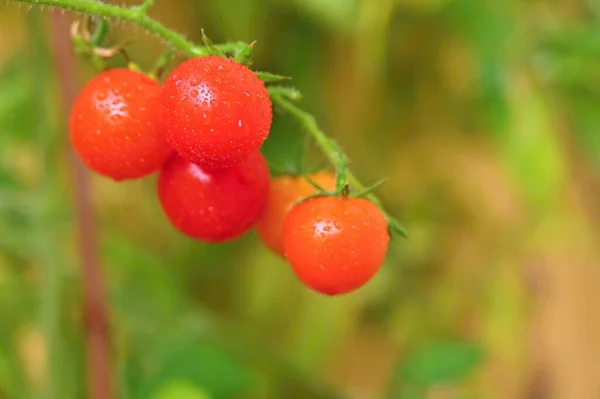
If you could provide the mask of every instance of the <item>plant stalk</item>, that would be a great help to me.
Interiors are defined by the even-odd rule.
[[[108,314],[105,303],[106,297],[103,274],[99,260],[97,234],[87,172],[77,157],[72,148],[69,148],[69,168],[74,182],[77,229],[79,236],[79,248],[83,279],[84,301],[85,336],[87,351],[88,399],[112,399],[113,395],[108,318]],[[77,89],[74,78],[73,57],[68,31],[68,21],[57,12],[52,12],[51,17],[51,44],[53,51],[56,71],[59,83],[62,105],[67,122],[70,108],[76,97]]]
[[[113,18],[134,23],[159,37],[168,43],[174,48],[190,56],[196,57],[210,55],[211,51],[208,47],[195,44],[187,39],[182,35],[166,27],[146,14],[151,2],[145,2],[139,7],[126,7],[108,4],[101,2],[86,0],[14,0],[19,2],[42,6],[55,7],[105,18]],[[215,45],[216,48],[225,53],[235,51],[240,51],[247,47],[247,43],[237,42],[232,42]]]

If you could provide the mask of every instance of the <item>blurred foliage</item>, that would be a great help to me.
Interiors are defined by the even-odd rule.
[[[587,295],[582,270],[598,263],[600,172],[600,74],[597,62],[600,51],[599,6],[595,0],[478,0],[221,0],[217,1],[157,0],[149,13],[197,41],[204,27],[215,41],[257,39],[255,68],[293,77],[293,84],[305,94],[303,104],[351,155],[353,171],[365,182],[391,178],[378,192],[387,208],[410,229],[410,241],[394,240],[383,272],[362,290],[336,299],[319,296],[300,285],[285,262],[270,254],[252,234],[232,243],[208,246],[182,237],[165,221],[154,193],[155,177],[122,185],[91,175],[99,229],[102,264],[107,275],[118,397],[126,399],[331,398],[529,398],[540,372],[551,368],[533,348],[561,333],[534,327],[538,285],[560,287],[563,281],[573,281],[573,295]],[[66,162],[68,143],[48,41],[46,13],[26,11],[4,2],[0,14],[0,398],[85,398],[85,373],[81,286],[72,200],[74,188]],[[276,110],[273,130],[263,149],[274,171],[293,169],[302,155],[305,165],[317,165],[323,160],[295,123]],[[108,35],[112,43],[133,35],[132,58],[149,67],[165,48],[159,41],[126,23],[117,23]],[[600,373],[599,363],[580,363],[589,349],[564,352],[551,346],[536,350],[554,349],[572,374]],[[545,386],[565,386],[572,398],[598,397],[594,378],[546,380]],[[549,319],[561,325],[574,311],[566,295]],[[90,65],[80,63],[77,78],[81,85],[93,72]],[[562,334],[566,346],[578,338]]]

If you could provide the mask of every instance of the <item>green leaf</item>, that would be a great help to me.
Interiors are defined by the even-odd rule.
[[[406,229],[396,220],[392,218],[388,218],[388,226],[391,231],[392,232],[401,236],[405,238],[408,238],[408,234]]]
[[[468,342],[454,341],[448,341],[434,343],[420,348],[409,354],[400,370],[402,379],[407,382],[430,386],[457,382],[463,379],[479,365],[480,365],[484,358],[483,352],[477,345]]]
[[[283,98],[288,99],[292,101],[300,101],[302,98],[302,94],[296,89],[292,87],[273,86],[268,88],[268,91],[271,97],[276,96],[280,96]]]
[[[261,80],[268,83],[273,82],[279,82],[289,80],[291,80],[291,77],[279,75],[268,72],[255,71],[255,73],[259,78]]]
[[[253,42],[249,44],[243,49],[235,55],[234,59],[236,62],[246,66],[249,67],[253,64],[253,56],[254,52],[253,48],[256,42]]]
[[[373,192],[378,188],[388,181],[389,177],[385,177],[358,192],[353,194],[352,196],[358,198],[363,197]]]
[[[173,380],[162,387],[157,393],[152,396],[152,399],[210,399],[210,396],[203,390],[188,381],[182,380]]]
[[[226,57],[226,54],[217,47],[216,47],[212,41],[206,34],[203,28],[201,31],[203,43],[209,50],[212,55],[223,57]]]
[[[159,362],[159,367],[145,379],[146,383],[141,389],[137,398],[144,399],[154,395],[164,389],[164,385],[174,381],[184,381],[196,387],[201,387],[208,397],[216,399],[224,399],[236,397],[247,393],[252,388],[253,376],[240,364],[219,347],[207,342],[185,342],[170,340],[158,346],[153,359]]]

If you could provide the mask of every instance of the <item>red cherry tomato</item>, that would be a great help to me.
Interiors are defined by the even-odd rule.
[[[329,295],[343,294],[357,289],[369,281],[379,270],[385,258],[390,238],[386,220],[380,209],[368,200],[360,198],[318,197],[301,203],[293,208],[288,214],[284,223],[283,240],[285,254],[298,278],[313,290]]]
[[[292,176],[281,176],[274,179],[271,183],[271,187],[269,197],[266,208],[257,224],[257,231],[261,239],[269,249],[283,257],[284,253],[282,238],[282,233],[284,221],[288,213],[295,203],[317,192],[316,188],[311,185],[305,177],[300,176],[296,177]],[[335,189],[335,176],[328,172],[319,172],[309,176],[309,178],[325,190],[332,191]]]
[[[272,104],[263,82],[247,67],[237,63],[231,59],[214,56],[208,56],[189,60],[179,65],[166,80],[161,98],[163,109],[163,128],[168,143],[179,153],[187,159],[204,167],[215,169],[229,167],[242,160],[259,149],[268,136],[272,121]]]
[[[160,174],[158,184],[158,195],[165,213],[174,226],[183,233],[195,239],[207,242],[223,242],[239,237],[253,226],[263,210],[269,193],[269,173],[266,161],[261,153],[257,151],[245,160],[229,168],[217,170],[208,170],[177,155],[168,161]]]
[[[72,107],[69,124],[70,138],[74,149],[84,164],[94,171],[118,181],[126,179],[140,178],[158,170],[172,152],[161,133],[157,113],[159,109],[161,87],[159,83],[142,74],[129,69],[112,69],[96,76],[81,90]]]

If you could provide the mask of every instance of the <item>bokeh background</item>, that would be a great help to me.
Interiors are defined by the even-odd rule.
[[[215,42],[257,39],[255,68],[293,77],[293,84],[305,94],[302,104],[349,153],[352,170],[367,184],[388,175],[389,181],[377,191],[389,211],[408,228],[410,239],[393,239],[383,271],[361,291],[332,299],[311,292],[297,281],[286,263],[267,251],[253,233],[233,243],[209,246],[184,238],[168,224],[155,197],[155,178],[121,184],[90,175],[99,256],[109,294],[112,360],[118,399],[332,398],[435,399],[523,398],[600,399],[600,190],[600,3],[595,0],[157,0],[149,14],[197,41],[203,27]],[[68,141],[50,40],[48,11],[0,0],[0,398],[87,398],[81,267],[74,200],[78,188],[68,167]],[[264,151],[274,169],[285,169],[297,158],[304,134],[295,122],[276,109],[274,126]],[[110,41],[135,38],[129,52],[141,66],[149,68],[165,49],[163,42],[128,23],[114,23]],[[94,74],[88,62],[76,61],[78,88]]]

